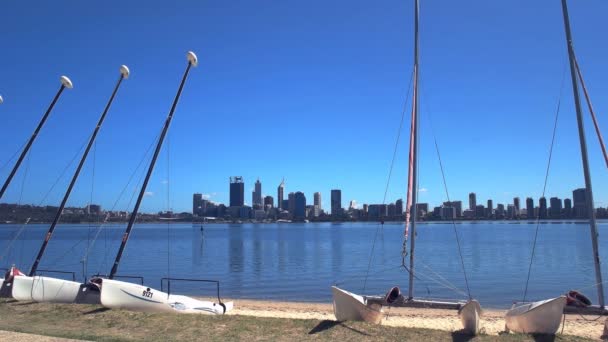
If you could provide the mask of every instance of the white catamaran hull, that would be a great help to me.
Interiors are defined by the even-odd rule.
[[[473,335],[477,335],[479,333],[480,327],[481,306],[477,300],[469,300],[459,311],[459,316],[463,325],[463,329],[465,333]]]
[[[71,281],[49,277],[37,276],[33,277],[25,276],[14,276],[12,295],[16,300],[23,301],[29,301],[74,304],[72,303],[91,304],[99,304],[99,292],[90,289],[85,285],[78,282]]]
[[[114,309],[122,309],[134,311],[151,312],[169,312],[186,313],[209,314],[223,314],[229,311],[233,308],[233,302],[228,302],[223,304],[206,301],[202,301],[182,295],[172,295],[144,286],[131,283],[107,279],[103,279],[101,283],[101,304],[106,307]]]
[[[366,300],[361,296],[352,293],[341,289],[332,285],[333,303],[335,317],[339,321],[364,321],[372,323],[380,323],[383,317],[382,306],[379,304],[368,304]]]
[[[566,303],[566,296],[562,296],[555,298],[521,305],[513,308],[507,312],[505,317],[507,330],[522,333],[547,334],[555,334],[558,330],[561,323],[562,317]]]

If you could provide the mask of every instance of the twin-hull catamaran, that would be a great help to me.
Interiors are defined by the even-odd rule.
[[[383,315],[382,306],[419,307],[453,309],[457,310],[463,324],[463,328],[466,333],[475,334],[479,333],[479,318],[481,314],[481,308],[478,302],[472,299],[456,303],[425,300],[418,300],[413,297],[414,273],[414,254],[416,230],[416,210],[416,206],[418,158],[418,101],[419,55],[419,34],[418,30],[419,16],[419,2],[415,0],[414,5],[415,18],[414,23],[415,38],[414,43],[414,55],[412,115],[411,123],[408,186],[406,209],[404,253],[406,246],[411,210],[414,210],[414,215],[411,223],[412,231],[409,272],[409,294],[407,299],[401,296],[399,289],[395,287],[385,296],[361,296],[339,288],[335,286],[332,288],[334,311],[337,320],[357,320],[375,323],[381,322]]]
[[[129,77],[129,69],[124,64],[120,68],[120,77],[105,108],[100,117],[68,187],[62,201],[50,226],[36,258],[28,275],[18,275],[13,278],[12,291],[12,297],[17,300],[24,301],[52,302],[57,303],[74,303],[99,304],[99,294],[94,287],[74,281],[44,276],[37,276],[38,267],[50,240],[58,223],[68,199],[81,171],[89,152],[104,121],[108,111],[123,80]]]
[[[562,0],[562,7],[571,75],[572,86],[578,125],[579,138],[586,190],[586,196],[587,212],[589,216],[595,271],[599,305],[595,307],[576,307],[575,312],[579,313],[608,314],[604,304],[603,283],[599,261],[597,224],[596,224],[592,185],[589,169],[583,118],[579,94],[579,83],[576,75],[580,76],[574,50],[568,14],[567,1]],[[551,299],[516,305],[506,313],[506,330],[523,333],[532,333],[555,334],[559,328],[562,316],[567,308],[567,300],[566,295]]]
[[[150,178],[162,146],[163,141],[169,128],[174,112],[190,69],[197,66],[197,56],[192,52],[188,52],[187,56],[188,64],[170,111],[167,117],[144,181],[141,188],[133,211],[131,215],[114,263],[108,278],[95,277],[90,280],[89,285],[98,289],[100,293],[100,301],[102,305],[108,308],[150,312],[166,312],[212,314],[223,314],[233,308],[233,302],[223,303],[219,296],[219,282],[218,286],[218,302],[203,301],[188,297],[163,292],[141,285],[115,280],[118,267],[133,227]]]
[[[64,90],[73,88],[73,85],[70,79],[66,76],[61,76],[60,79],[61,85],[55,96],[25,146],[7,178],[0,189],[0,199],[1,199],[31,147],[54,107]],[[6,273],[3,279],[0,279],[0,297],[12,297],[12,290],[14,277],[18,275],[23,275],[17,268],[13,266]]]

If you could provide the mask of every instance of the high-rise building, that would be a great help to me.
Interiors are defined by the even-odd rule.
[[[462,201],[449,201],[447,202],[443,202],[443,206],[448,207],[453,207],[455,211],[455,216],[457,217],[461,217],[462,215]]]
[[[395,217],[396,215],[396,205],[394,203],[390,203],[387,207],[387,216],[390,217]]]
[[[321,192],[315,192],[314,195],[314,204],[316,207],[317,205],[320,211],[322,208]]]
[[[588,218],[589,216],[587,205],[586,190],[585,188],[580,188],[573,191],[573,211],[574,217],[579,218]]]
[[[526,198],[526,206],[527,218],[530,219],[536,218],[534,214],[534,202],[532,198],[531,197],[527,197],[529,198]]]
[[[562,200],[556,197],[552,197],[551,199],[550,197],[550,205],[549,214],[550,218],[556,219],[557,218],[561,218],[562,204]]]
[[[304,220],[306,217],[306,198],[304,194],[304,193],[298,191],[294,194],[293,199],[294,197],[294,209],[293,213],[294,219],[299,220]],[[291,198],[292,192],[289,195],[291,200]]]
[[[507,217],[511,219],[515,218],[516,214],[516,209],[514,205],[512,204],[508,204],[507,209]]]
[[[357,204],[356,200],[351,200],[349,203],[349,210],[353,210],[357,208]]]
[[[283,206],[284,196],[284,179],[283,179],[277,189],[277,205],[279,209],[287,209]]]
[[[263,205],[262,192],[262,185],[259,179],[259,177],[255,183],[255,185],[254,190],[252,194],[252,205],[254,208],[257,207],[262,207]]]
[[[244,206],[244,184],[242,176],[236,176],[234,177],[230,177],[230,207],[237,207]]]
[[[520,214],[520,198],[518,197],[514,197],[513,200],[514,207],[515,213],[515,217],[517,218]]]
[[[416,203],[417,212],[416,213],[412,211],[411,212],[412,215],[410,216],[414,217],[414,213],[416,214],[416,218],[423,218],[429,211],[429,207],[428,203]]]
[[[546,219],[547,217],[547,202],[545,197],[541,197],[539,200],[539,206],[538,217],[541,219]]]
[[[472,192],[469,195],[469,209],[475,211],[476,209],[477,204],[476,203],[476,194]]]
[[[268,206],[268,204],[271,208],[274,207],[274,200],[272,196],[265,196],[264,199],[264,207]]]
[[[396,211],[396,216],[402,216],[403,214],[403,201],[402,199],[398,199],[395,203]]]
[[[484,206],[482,205],[477,205],[475,208],[475,217],[478,218],[485,218],[486,216],[486,211]]]
[[[564,198],[564,217],[567,218],[572,218],[573,213],[572,212],[572,202],[570,199],[566,198],[565,200]]]
[[[442,206],[439,211],[440,213],[441,219],[447,220],[451,220],[455,219],[456,215],[455,214],[455,209],[454,207],[446,206]]]
[[[291,215],[294,215],[295,211],[295,194],[294,192],[290,192],[288,195],[288,210]]]
[[[341,197],[341,190],[337,189],[332,189],[331,192],[331,214],[332,216],[336,216],[340,215],[342,210]]]
[[[505,216],[505,210],[504,205],[499,203],[496,208],[495,215],[496,218],[504,218]]]
[[[487,217],[491,217],[493,214],[493,200],[489,199],[487,202],[487,206],[486,211],[487,211],[486,215]]]
[[[193,215],[198,216],[202,213],[199,211],[201,211],[203,199],[202,194],[198,193],[194,193],[193,196],[193,207],[192,211]]]

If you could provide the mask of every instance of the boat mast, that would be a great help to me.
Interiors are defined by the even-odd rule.
[[[141,188],[134,208],[130,218],[114,263],[108,278],[113,279],[117,272],[118,266],[132,230],[140,205],[145,193],[147,185],[152,173],[164,139],[170,125],[173,115],[175,109],[182,91],[185,81],[192,66],[197,67],[197,56],[191,51],[187,53],[188,65],[186,69],[169,113],[167,117],[153,156],[151,161],[145,178]]]
[[[52,223],[48,231],[37,256],[30,270],[29,275],[30,277],[34,277],[42,257],[50,240],[63,211],[75,183],[76,182],[90,150],[102,125],[108,111],[118,90],[122,80],[128,78],[129,70],[126,66],[122,65],[120,68],[120,77],[104,110],[100,117],[98,122],[90,138],[87,146],[76,170],[73,176]]]
[[[413,172],[412,182],[413,186],[412,197],[412,205],[410,209],[414,211],[411,227],[410,265],[409,268],[409,281],[408,298],[413,299],[413,288],[415,272],[414,258],[416,234],[417,202],[417,195],[418,185],[417,181],[418,163],[418,124],[418,86],[419,70],[418,66],[419,58],[419,0],[414,1],[415,6],[414,35],[414,65],[413,108],[413,119],[415,123],[413,127],[414,131],[414,137],[413,141],[414,147],[414,151],[412,160],[413,166],[412,172]]]
[[[598,247],[598,234],[594,207],[592,185],[588,162],[587,148],[584,129],[584,125],[579,94],[579,90],[577,78],[575,55],[571,33],[567,4],[566,0],[562,0],[562,6],[569,58],[573,92],[576,110],[577,119],[582,161],[585,180],[586,192],[585,190],[588,213],[590,220],[590,228],[593,250],[593,255],[594,261],[599,304],[600,308],[604,308],[604,295]]]
[[[28,152],[30,148],[48,117],[60,96],[65,88],[71,89],[73,87],[72,83],[67,76],[61,76],[60,80],[61,82],[61,86],[47,110],[40,121],[37,127],[33,133],[12,170],[5,182],[0,190],[0,199],[2,198],[7,188]]]

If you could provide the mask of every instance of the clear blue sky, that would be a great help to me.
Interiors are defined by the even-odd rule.
[[[60,75],[69,75],[76,87],[64,93],[34,146],[31,154],[2,201],[19,202],[25,165],[29,165],[21,202],[38,204],[62,170],[90,134],[118,76],[118,67],[124,63],[132,69],[131,79],[124,82],[97,140],[94,180],[92,154],[67,205],[86,206],[93,188],[93,201],[109,210],[145,151],[160,130],[185,67],[185,51],[194,50],[199,56],[200,67],[192,70],[170,130],[170,177],[167,173],[167,148],[163,150],[142,207],[143,212],[167,209],[167,178],[170,182],[171,208],[190,211],[192,192],[202,192],[219,202],[228,202],[228,176],[244,176],[247,203],[255,180],[259,175],[264,193],[274,195],[283,175],[286,179],[286,192],[303,191],[311,203],[314,191],[322,191],[325,207],[329,207],[329,189],[342,188],[344,206],[353,198],[359,203],[381,203],[395,139],[412,66],[412,1],[312,1],[115,1],[5,2],[0,13],[0,91],[6,102],[0,106],[0,165],[4,164],[30,134],[58,88]],[[567,58],[560,1],[421,0],[421,60],[422,104],[420,166],[421,201],[436,205],[445,199],[433,142],[433,131],[439,142],[452,198],[467,201],[468,192],[475,191],[483,204],[490,197],[497,203],[511,202],[513,197],[540,196],[557,98]],[[603,129],[608,128],[608,48],[606,44],[608,3],[603,0],[569,1],[575,45]],[[569,78],[564,89],[553,164],[546,196],[571,197],[571,190],[584,185]],[[608,176],[590,120],[586,114],[588,141],[597,205],[608,206]],[[408,124],[404,128],[388,198],[389,202],[405,196]],[[75,164],[42,204],[58,205]],[[126,196],[115,209],[131,210]],[[0,169],[2,181],[10,168]]]

